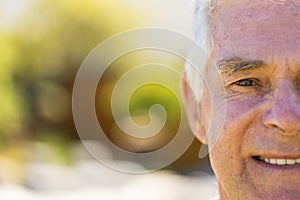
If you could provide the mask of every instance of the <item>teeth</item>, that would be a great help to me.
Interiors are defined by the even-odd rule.
[[[275,165],[290,165],[299,164],[300,162],[300,158],[294,159],[282,159],[268,158],[258,157],[258,160],[263,161],[267,163],[269,163]]]
[[[288,165],[291,165],[296,163],[296,160],[291,159],[287,159],[286,162]]]
[[[270,163],[272,164],[276,164],[276,159],[270,159]]]
[[[286,159],[277,159],[276,161],[277,165],[286,165],[287,161],[286,163]]]

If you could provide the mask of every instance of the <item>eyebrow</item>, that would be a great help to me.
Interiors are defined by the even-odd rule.
[[[228,59],[223,59],[217,62],[217,66],[220,70],[222,74],[226,74],[231,75],[236,72],[247,71],[257,69],[267,65],[266,64],[265,62],[261,60],[257,60],[245,59],[238,57],[232,57]]]

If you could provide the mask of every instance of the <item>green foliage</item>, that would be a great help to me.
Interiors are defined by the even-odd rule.
[[[168,125],[173,127],[173,128],[177,126],[180,122],[180,113],[181,115],[180,107],[181,107],[176,96],[172,91],[165,87],[161,85],[157,84],[149,84],[137,89],[133,94],[130,100],[130,104],[129,107],[131,111],[132,116],[140,114],[145,114],[149,112],[150,107],[156,104],[158,104],[162,106],[166,110],[167,118]],[[149,120],[148,123],[150,122]]]
[[[55,150],[58,162],[71,163],[67,158],[72,158],[70,148],[73,140],[78,137],[74,127],[71,110],[72,87],[76,73],[82,62],[91,50],[104,40],[116,33],[136,27],[144,19],[122,1],[100,0],[28,0],[27,8],[18,20],[9,29],[0,31],[0,95],[0,111],[2,115],[0,119],[0,146],[15,138],[22,139],[42,140],[49,143]],[[180,63],[173,60],[175,55],[169,55],[165,52],[153,52],[149,51],[140,52],[122,57],[107,70],[99,92],[102,96],[98,102],[100,112],[104,113],[103,123],[107,130],[112,130],[113,124],[110,108],[110,97],[114,85],[121,76],[133,67],[140,64],[153,62],[155,57],[157,64],[163,61],[167,64]],[[180,121],[181,113],[179,100],[170,90],[157,84],[153,84],[138,89],[133,95],[130,101],[130,111],[133,117],[141,115],[146,116],[151,106],[155,104],[161,104],[166,110],[168,117],[164,133],[176,132]],[[157,71],[152,74],[141,74],[141,78],[148,76],[156,76]],[[162,78],[168,79],[168,74],[163,74]],[[178,85],[179,81],[170,84]]]
[[[102,41],[117,32],[136,26],[139,18],[135,17],[136,13],[125,6],[119,5],[112,1],[108,0],[97,1],[93,0],[28,0],[26,8],[17,20],[12,25],[0,30],[0,99],[0,146],[5,145],[7,141],[12,140],[17,137],[23,139],[28,138],[32,139],[39,138],[40,130],[50,129],[66,138],[75,136],[71,112],[71,101],[72,87],[75,75],[81,63],[91,50]]]

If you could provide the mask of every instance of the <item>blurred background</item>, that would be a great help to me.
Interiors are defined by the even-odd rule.
[[[190,36],[193,13],[193,5],[191,0],[154,0],[150,1],[142,0],[0,0],[0,118],[0,199],[80,199],[87,198],[110,199],[207,199],[216,194],[216,183],[207,158],[199,160],[198,153],[201,145],[196,139],[183,155],[172,164],[156,172],[142,175],[132,175],[119,172],[103,166],[92,157],[81,144],[72,118],[72,90],[77,71],[85,58],[98,44],[117,33],[143,27],[167,28]],[[134,121],[142,126],[149,123],[148,111],[152,104],[160,104],[165,107],[168,116],[164,127],[158,135],[147,140],[139,139],[126,135],[115,123],[111,109],[111,98],[114,87],[118,80],[127,72],[138,65],[155,61],[172,67],[182,73],[184,66],[184,60],[168,53],[146,50],[121,57],[115,60],[100,79],[96,95],[96,109],[99,123],[109,139],[118,146],[131,152],[149,152],[159,149],[171,141],[178,129],[181,113],[179,100],[168,89],[155,84],[144,86],[135,91],[130,100],[129,109]],[[180,77],[173,84],[180,89]],[[157,74],[140,74],[141,77],[157,76]],[[102,147],[98,151],[110,151]],[[168,80],[167,74],[163,76]],[[128,163],[136,165],[141,163]]]

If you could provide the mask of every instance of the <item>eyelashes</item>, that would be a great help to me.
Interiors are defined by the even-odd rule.
[[[238,79],[234,81],[227,85],[228,92],[232,92],[232,94],[254,94],[265,95],[269,92],[270,92],[271,87],[270,84],[270,80],[267,78],[262,78],[264,79],[258,78],[250,77],[248,78],[244,78]]]
[[[259,85],[256,83],[258,82],[252,79],[242,79],[240,80],[239,80],[233,83],[234,85],[244,87],[250,87]]]

